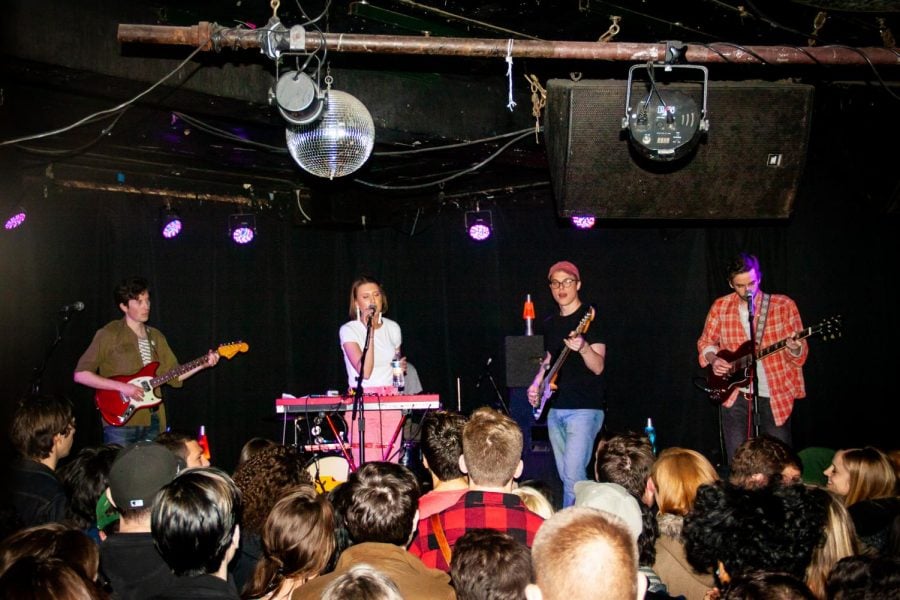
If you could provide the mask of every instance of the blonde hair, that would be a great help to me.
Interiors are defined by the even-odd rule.
[[[519,486],[512,490],[512,493],[520,497],[527,509],[545,519],[549,519],[554,514],[554,509],[547,497],[535,488],[527,485],[525,486]]]
[[[621,519],[603,511],[585,507],[569,507],[556,513],[540,527],[534,539],[532,554],[537,584],[546,600],[617,600],[637,597],[637,581],[638,555],[636,545]]]
[[[373,277],[364,275],[354,281],[351,287],[349,306],[349,317],[352,319],[359,319],[359,314],[356,299],[358,289],[362,286],[368,284],[372,284],[376,285],[381,296],[381,314],[385,314],[388,309],[388,299],[381,283]]]
[[[509,417],[489,407],[481,407],[472,414],[463,429],[463,455],[470,480],[477,485],[490,486],[500,486],[505,485],[512,480],[520,462],[523,448],[523,434],[517,423]]]
[[[808,486],[819,493],[826,494],[828,498],[828,508],[822,539],[813,552],[810,563],[806,571],[805,578],[806,584],[816,597],[822,600],[826,598],[826,582],[829,574],[836,563],[843,558],[859,554],[859,545],[853,521],[845,505],[837,495],[823,488]]]
[[[846,506],[850,506],[860,501],[893,496],[896,490],[896,483],[897,477],[892,464],[886,455],[880,450],[871,446],[862,448],[839,450],[845,467],[849,474],[849,490],[844,500]]]
[[[677,447],[673,447],[663,450],[651,468],[651,475],[656,487],[656,499],[660,513],[684,516],[692,509],[698,488],[702,485],[712,483],[718,480],[718,475],[709,460],[695,450]]]

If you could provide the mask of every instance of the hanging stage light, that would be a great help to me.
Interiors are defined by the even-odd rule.
[[[168,204],[162,208],[161,227],[161,233],[164,239],[171,239],[177,236],[181,233],[183,224],[177,212],[172,208],[170,204]]]
[[[4,225],[4,230],[13,230],[23,225],[27,217],[27,213],[23,207],[17,205],[8,215]]]
[[[589,229],[593,228],[596,222],[596,219],[594,215],[584,214],[577,214],[570,217],[571,222],[576,228],[581,229]]]
[[[289,153],[301,168],[316,176],[330,179],[347,175],[359,169],[369,157],[374,145],[374,122],[367,108],[355,96],[336,90],[327,90],[320,119],[309,124],[289,126],[286,130],[286,137]]]
[[[290,71],[285,73],[278,79],[273,92],[274,99],[283,118],[291,124],[300,126],[309,124],[319,118],[324,107],[324,95],[310,76],[300,71]]]
[[[707,103],[708,70],[704,67],[696,65],[655,64],[649,63],[645,65],[633,65],[629,70],[626,95],[625,115],[622,121],[622,129],[627,129],[632,146],[642,155],[654,161],[674,161],[689,154],[708,130]],[[664,89],[658,84],[654,75],[654,69],[664,69],[667,73],[675,69],[697,69],[703,72],[703,105],[701,109],[690,95],[678,90]],[[633,73],[637,68],[646,68],[648,78],[647,95],[633,106],[631,102]]]
[[[466,230],[470,238],[479,242],[484,241],[490,237],[492,233],[492,216],[491,211],[487,210],[476,210],[465,212],[465,224]]]
[[[256,232],[256,216],[253,214],[235,214],[229,216],[229,236],[236,244],[243,245],[250,243],[255,238]]]

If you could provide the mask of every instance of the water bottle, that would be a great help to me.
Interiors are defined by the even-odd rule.
[[[405,380],[401,360],[400,351],[396,352],[392,361],[391,360],[392,376],[392,385],[398,393],[403,391],[405,384]]]
[[[654,455],[657,453],[656,438],[656,433],[654,425],[653,427],[652,418],[647,418],[647,424],[644,431],[651,444]]]

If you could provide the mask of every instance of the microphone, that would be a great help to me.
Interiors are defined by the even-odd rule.
[[[376,310],[376,305],[374,304],[370,304],[368,307],[368,311],[370,316],[372,316],[375,314]]]
[[[85,307],[84,303],[80,301],[76,301],[76,302],[69,304],[63,306],[59,311],[61,313],[78,312],[82,311]]]
[[[492,357],[489,357],[486,362],[484,369],[480,375],[475,385],[475,389],[479,389],[483,379],[489,368],[492,362]]]

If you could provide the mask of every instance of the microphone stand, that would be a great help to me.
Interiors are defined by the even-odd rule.
[[[32,377],[29,389],[29,397],[34,398],[39,397],[42,381],[42,377],[51,356],[54,351],[61,341],[63,333],[70,320],[71,314],[71,310],[63,310],[60,324],[57,325],[55,338],[49,346],[41,364],[33,369]]]
[[[370,333],[373,327],[374,312],[367,317],[365,339],[361,354],[356,387],[354,391],[354,398],[351,422],[359,417],[357,423],[359,435],[359,466],[365,465],[365,409],[363,399],[363,373],[365,360],[370,344]]]
[[[752,412],[753,428],[752,437],[758,437],[760,433],[759,398],[758,391],[758,381],[756,351],[756,344],[754,326],[754,306],[755,294],[748,294],[748,314],[750,346],[751,351],[750,355]]]
[[[476,389],[480,387],[482,379],[485,377],[489,380],[497,398],[500,406],[501,406],[507,416],[511,416],[508,406],[501,393],[491,373],[490,366],[490,361],[485,366],[483,371],[476,384]]]

